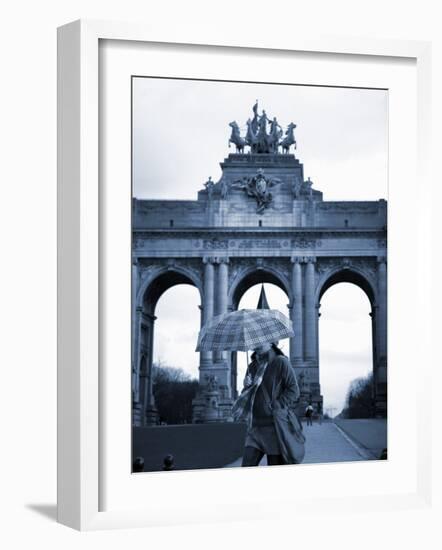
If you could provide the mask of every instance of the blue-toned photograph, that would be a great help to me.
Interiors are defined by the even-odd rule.
[[[132,78],[132,354],[131,358],[132,380],[132,469],[133,473],[216,468],[316,464],[387,459],[387,212],[388,178],[388,90],[268,83],[180,79],[140,76]]]

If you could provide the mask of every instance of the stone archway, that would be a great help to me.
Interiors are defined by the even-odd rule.
[[[134,337],[132,348],[132,357],[134,368],[135,387],[133,393],[134,403],[133,407],[134,415],[134,423],[138,425],[147,425],[156,423],[158,417],[153,394],[153,378],[152,374],[154,337],[156,316],[155,311],[158,301],[167,290],[178,285],[186,284],[197,288],[202,301],[201,282],[192,271],[184,267],[170,266],[156,268],[143,281],[137,293],[135,322],[133,327]]]
[[[329,288],[340,283],[350,283],[360,288],[368,298],[371,307],[372,351],[373,373],[373,399],[376,416],[386,416],[387,406],[387,380],[386,376],[387,362],[387,343],[386,324],[387,320],[386,277],[386,265],[385,258],[377,258],[377,266],[374,261],[368,262],[362,262],[357,259],[344,259],[340,264],[325,270],[318,282],[315,299],[315,306],[317,310],[316,323],[318,369],[316,382],[319,384],[319,328],[318,324],[320,303],[322,297]]]
[[[290,342],[290,360],[299,379],[305,375],[305,395],[313,394],[321,401],[318,373],[318,310],[321,293],[343,276],[337,274],[351,269],[345,274],[371,293],[376,352],[376,399],[379,412],[386,411],[387,365],[386,324],[387,201],[325,201],[321,192],[312,188],[313,181],[304,179],[304,166],[294,155],[273,153],[231,154],[221,163],[222,177],[199,190],[196,200],[169,200],[133,199],[133,323],[132,340],[134,380],[139,381],[140,339],[142,325],[144,332],[143,339],[148,342],[152,335],[155,318],[154,301],[171,285],[189,281],[199,288],[201,299],[201,326],[215,316],[238,307],[239,298],[249,286],[261,282],[273,283],[283,289],[289,298],[289,309],[295,335]],[[233,400],[231,360],[226,353],[201,352],[200,357],[200,393],[194,401],[193,422],[230,421]],[[216,396],[216,408],[213,401],[209,396]]]
[[[235,278],[232,282],[229,294],[229,309],[233,311],[237,309],[241,298],[248,289],[257,284],[267,283],[275,285],[285,292],[289,301],[292,299],[291,294],[290,284],[285,275],[285,274],[269,265],[262,265],[261,267],[253,266],[243,269]]]

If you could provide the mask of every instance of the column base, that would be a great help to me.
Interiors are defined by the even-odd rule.
[[[220,395],[221,392],[215,392],[202,390],[197,395],[193,401],[193,414],[192,423],[199,423],[226,422],[232,422],[233,418],[231,412],[233,400],[229,398],[222,398]]]
[[[378,418],[387,418],[387,408],[388,410],[387,403],[387,395],[383,393],[379,393],[376,395],[375,402],[375,417]]]
[[[144,425],[146,426],[157,425],[159,422],[159,416],[158,411],[155,406],[155,405],[150,404],[147,408],[146,406],[145,415],[145,420]]]
[[[133,402],[132,407],[132,423],[134,427],[138,427],[142,426],[142,408],[140,403],[138,402]]]

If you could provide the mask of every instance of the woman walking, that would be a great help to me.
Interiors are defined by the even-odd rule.
[[[268,343],[257,347],[252,355],[252,361],[248,367],[242,392],[235,404],[233,409],[234,417],[239,420],[247,420],[248,426],[242,464],[245,467],[258,465],[264,455],[267,455],[267,465],[276,465],[285,464],[281,447],[275,426],[274,411],[291,409],[299,398],[299,390],[294,371],[289,362],[277,345]]]
[[[265,453],[269,465],[282,464],[299,464],[304,458],[304,446],[305,438],[302,432],[302,427],[294,411],[294,406],[299,397],[299,390],[294,371],[288,360],[274,342],[294,336],[291,320],[279,311],[261,308],[254,310],[246,309],[226,313],[216,317],[203,326],[199,334],[196,351],[240,351],[254,350],[251,363],[248,367],[243,389],[231,410],[235,421],[247,421],[248,427],[242,466],[257,466]]]

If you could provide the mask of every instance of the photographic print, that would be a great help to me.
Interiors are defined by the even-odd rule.
[[[378,460],[387,458],[387,274],[388,90],[286,84],[183,79],[134,76],[132,82],[132,439],[133,473],[141,472]]]

